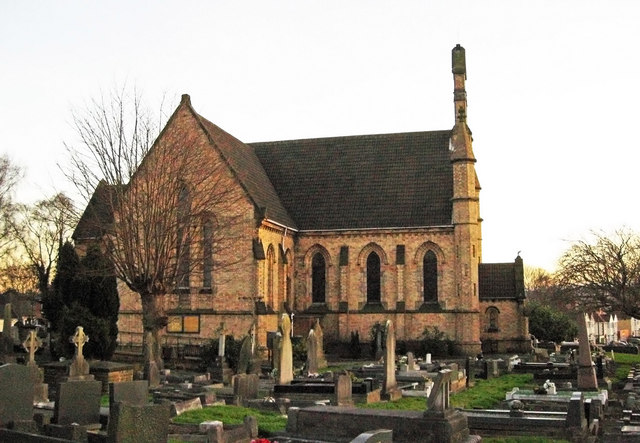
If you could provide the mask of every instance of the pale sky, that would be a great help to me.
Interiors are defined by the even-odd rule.
[[[189,93],[196,111],[244,142],[446,129],[454,125],[451,49],[459,42],[467,51],[468,123],[473,132],[477,172],[482,187],[480,204],[483,221],[483,262],[511,262],[520,250],[525,264],[552,270],[561,253],[591,230],[611,230],[625,226],[640,232],[640,209],[636,197],[640,151],[635,133],[640,95],[636,82],[639,72],[640,2],[634,0],[468,1],[303,1],[27,1],[0,0],[0,152],[27,170],[16,197],[26,203],[70,188],[55,164],[65,162],[64,142],[76,142],[70,123],[72,109],[81,109],[89,100],[122,84],[136,85],[152,103],[169,96],[171,111],[183,93]]]

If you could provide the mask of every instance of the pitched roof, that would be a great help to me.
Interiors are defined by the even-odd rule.
[[[522,279],[518,279],[516,273],[521,268],[517,263],[481,263],[478,268],[479,276],[479,296],[480,300],[502,299],[519,299],[524,298],[524,288],[521,283]]]
[[[434,226],[450,225],[452,216],[453,176],[449,150],[450,130],[439,131],[355,136],[255,143],[250,143],[286,209],[301,230],[347,229]]]
[[[75,241],[100,238],[104,233],[106,228],[114,222],[114,218],[110,201],[114,197],[115,189],[113,185],[109,185],[104,181],[100,181],[97,186],[74,231],[72,237]]]
[[[279,196],[252,148],[231,135],[219,127],[193,111],[212,141],[219,150],[255,205],[262,211],[266,211],[265,216],[270,219],[291,228],[296,228],[296,224],[284,207]]]

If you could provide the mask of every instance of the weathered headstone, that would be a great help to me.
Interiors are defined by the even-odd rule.
[[[577,387],[582,390],[597,389],[598,387],[595,370],[591,356],[588,333],[584,315],[578,315],[579,337],[578,377],[577,382]]]
[[[26,366],[11,363],[0,366],[0,427],[5,427],[12,422],[28,420],[32,420],[33,416],[33,393],[34,385],[30,375],[29,370]]]
[[[326,356],[324,350],[324,333],[319,320],[317,318],[313,329],[315,334],[317,345],[317,360],[319,369],[323,369],[327,367],[327,363]]]
[[[6,303],[4,306],[3,319],[3,329],[0,335],[0,361],[7,362],[12,359],[7,356],[13,353],[13,341],[11,331],[11,315],[12,309],[10,303]]]
[[[340,374],[335,377],[335,393],[334,404],[337,406],[353,406],[352,391],[352,382],[351,378],[349,374]]]
[[[413,371],[417,369],[416,367],[415,358],[413,352],[407,352],[407,366],[409,371]]]
[[[584,397],[582,392],[573,392],[571,397],[567,411],[567,417],[566,421],[567,427],[575,429],[585,429],[587,425],[586,415],[584,405]],[[583,318],[584,320],[584,316],[578,316]]]
[[[99,381],[71,381],[67,382],[62,382],[57,386],[54,410],[53,422],[60,425],[68,425],[74,423],[81,425],[86,425],[99,423],[100,419],[100,404],[102,389],[102,383]]]
[[[89,341],[89,337],[85,334],[82,326],[78,326],[74,334],[70,339],[70,342],[74,344],[76,348],[73,360],[69,368],[69,381],[80,381],[93,380],[94,376],[89,374],[89,364],[85,359],[83,353],[83,346]]]
[[[153,388],[160,385],[160,369],[158,366],[155,351],[156,347],[154,335],[152,331],[147,331],[145,334],[145,350],[146,354],[145,358],[144,377],[149,383],[149,387]]]
[[[43,384],[44,376],[42,372],[35,361],[35,353],[38,348],[42,346],[42,342],[38,336],[35,330],[30,330],[29,335],[22,345],[29,354],[29,360],[26,365],[29,370],[30,376],[34,384],[33,400],[35,403],[44,402],[48,402],[48,385],[44,383]]]
[[[170,407],[169,403],[137,405],[129,404],[122,402],[116,402],[111,408],[107,431],[107,441],[110,443],[122,443],[126,442],[147,443],[166,442],[169,430],[170,414]]]
[[[384,377],[382,390],[381,394],[385,399],[393,401],[402,397],[402,392],[398,389],[397,384],[395,370],[396,372],[395,359],[395,330],[391,320],[387,320],[385,327],[385,336],[386,340],[385,344],[384,365]]]
[[[451,370],[447,369],[439,371],[438,375],[435,380],[430,394],[427,400],[427,412],[432,413],[443,413],[450,408],[450,390]]]
[[[252,358],[252,340],[250,336],[245,336],[242,341],[238,361],[237,370],[237,374],[245,374],[248,372]]]
[[[383,334],[382,330],[379,326],[376,330],[375,341],[375,360],[378,361],[384,356],[382,345],[383,342],[382,337],[383,339]]]
[[[307,375],[318,374],[318,345],[314,330],[312,328],[309,332],[307,339],[307,350],[306,371]]]
[[[272,352],[272,364],[276,374],[280,373],[280,357],[282,345],[282,334],[279,330],[273,335]]]
[[[233,392],[234,397],[233,401],[235,405],[242,406],[246,404],[247,400],[254,399],[258,397],[259,378],[257,374],[237,374],[232,378]]]
[[[224,358],[225,356],[226,336],[225,334],[224,323],[223,321],[218,329],[218,357]]]
[[[116,382],[109,384],[109,394],[110,406],[118,402],[123,402],[132,405],[144,405],[149,403],[149,384],[147,380],[136,380],[132,381]]]
[[[278,384],[289,384],[293,379],[293,354],[291,338],[291,322],[289,317],[285,312],[281,318],[281,331],[282,339],[280,353],[280,359],[278,377]]]

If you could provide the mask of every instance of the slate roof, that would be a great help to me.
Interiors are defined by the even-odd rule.
[[[107,203],[114,197],[115,188],[104,181],[100,181],[78,223],[72,235],[72,237],[75,241],[100,238],[104,233],[106,228],[114,222],[112,210],[113,206]]]
[[[301,230],[321,230],[434,226],[451,225],[452,218],[453,175],[449,150],[450,130],[438,131],[355,136],[255,143],[250,144],[287,211]]]
[[[283,206],[277,193],[268,177],[262,165],[256,156],[253,148],[242,142],[203,117],[194,112],[194,115],[198,118],[210,138],[220,151],[230,167],[256,206],[262,210],[266,210],[266,217],[293,229],[297,226]]]
[[[516,273],[520,267],[515,263],[481,263],[478,268],[479,276],[479,296],[480,300],[504,299],[513,299],[524,298],[524,287],[519,288],[520,285],[516,277]]]

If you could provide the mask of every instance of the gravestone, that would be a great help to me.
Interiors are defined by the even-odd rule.
[[[34,384],[33,400],[35,403],[44,402],[48,402],[48,385],[43,382],[44,376],[35,361],[35,353],[38,348],[42,346],[42,342],[38,336],[35,330],[30,330],[29,335],[22,345],[29,354],[29,359],[26,366],[29,370],[30,376]]]
[[[586,322],[584,315],[578,315],[579,337],[579,347],[578,366],[577,387],[581,390],[590,390],[598,388],[597,380],[594,366],[592,361]]]
[[[226,356],[226,336],[224,327],[224,323],[223,321],[217,331],[218,333],[218,352],[216,358],[208,369],[213,379],[221,381],[226,384],[230,383],[232,372],[228,364]]]
[[[136,405],[123,402],[117,402],[111,405],[110,414],[107,431],[107,441],[110,443],[122,443],[126,442],[149,443],[166,442],[168,437],[170,418],[170,407],[169,403]]]
[[[100,419],[100,404],[102,388],[102,383],[99,381],[69,381],[60,383],[57,388],[54,410],[53,422],[59,425],[69,425],[73,423],[84,425],[99,423]]]
[[[109,384],[109,394],[110,406],[118,402],[123,402],[132,405],[144,405],[149,403],[149,387],[148,389],[149,384],[147,380],[136,380],[132,381],[116,382]]]
[[[232,378],[233,392],[233,401],[236,406],[244,406],[247,402],[247,400],[256,399],[258,396],[259,378],[257,374],[237,374]]]
[[[237,370],[237,374],[246,374],[249,370],[250,365],[252,358],[252,346],[251,342],[252,340],[250,336],[245,336],[242,341],[238,361]]]
[[[385,344],[384,365],[384,377],[382,390],[381,394],[384,399],[392,401],[396,400],[402,397],[402,392],[398,389],[395,371],[396,371],[395,362],[395,332],[393,324],[390,319],[386,321],[385,328],[385,336],[386,340]]]
[[[218,330],[218,357],[224,358],[225,356],[226,337],[224,327],[224,322],[222,322]]]
[[[309,332],[307,339],[307,350],[306,371],[307,375],[316,374],[318,373],[318,345],[314,330],[312,328]]]
[[[354,403],[352,397],[352,382],[351,378],[349,374],[340,374],[335,377],[335,391],[334,402],[335,406],[353,406]]]
[[[9,361],[13,362],[13,358],[9,357],[13,352],[13,341],[11,331],[11,311],[12,313],[11,303],[7,303],[4,305],[3,320],[3,329],[0,335],[0,362],[8,363]]]
[[[272,351],[272,365],[276,375],[280,372],[280,359],[282,344],[282,335],[280,331],[278,331],[273,334]]]
[[[11,363],[0,366],[0,427],[6,427],[8,424],[19,421],[32,420],[33,416],[33,395],[34,385],[29,370],[26,366]]]
[[[413,371],[417,370],[416,366],[415,359],[413,352],[407,352],[407,368],[409,371]]]
[[[566,423],[567,427],[574,430],[572,434],[579,434],[579,430],[584,430],[587,426],[586,412],[584,406],[584,397],[582,392],[573,392],[568,406]],[[584,316],[578,316],[581,317],[584,319]]]
[[[281,347],[280,352],[279,369],[277,383],[280,384],[289,384],[293,379],[293,355],[291,337],[291,322],[289,317],[286,313],[282,314],[280,330],[282,337]]]
[[[440,370],[435,380],[429,396],[427,400],[427,413],[432,414],[443,414],[450,409],[450,383],[452,370],[448,369]]]
[[[317,318],[313,329],[315,334],[317,345],[317,360],[319,369],[323,369],[328,366],[324,349],[324,337],[323,330],[320,324],[320,320]]]
[[[158,366],[156,356],[154,350],[156,349],[155,338],[152,331],[147,331],[145,334],[145,353],[144,378],[148,381],[150,389],[160,386],[160,370]]]
[[[89,374],[89,364],[85,359],[83,353],[83,346],[89,341],[89,337],[85,334],[82,326],[78,326],[74,334],[70,339],[70,342],[74,344],[76,349],[72,362],[69,368],[69,374],[68,381],[84,381],[93,380],[94,376]]]
[[[382,345],[382,342],[383,334],[382,330],[379,326],[376,330],[375,341],[375,360],[378,361],[384,356]]]

